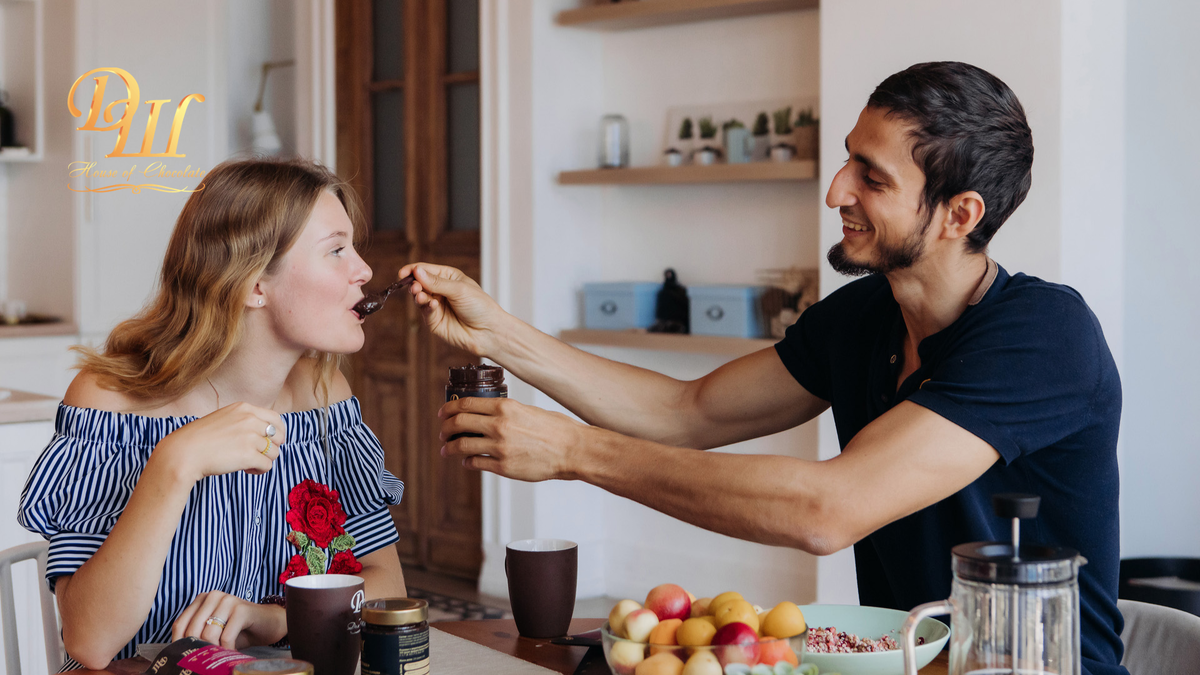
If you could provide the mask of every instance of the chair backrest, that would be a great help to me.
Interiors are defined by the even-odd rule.
[[[0,551],[0,621],[2,621],[6,671],[7,675],[21,675],[21,670],[12,574],[12,563],[33,559],[37,561],[43,633],[48,672],[56,673],[64,662],[64,652],[53,598],[45,581],[48,547],[48,543],[43,541],[23,544]]]
[[[1126,599],[1118,599],[1118,607],[1125,618],[1125,626],[1121,636],[1125,646],[1125,653],[1121,663],[1134,675],[1194,675],[1200,672],[1200,617],[1174,608]]]

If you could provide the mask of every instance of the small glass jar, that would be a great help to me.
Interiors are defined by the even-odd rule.
[[[429,647],[428,604],[425,600],[404,598],[385,598],[367,601],[362,608],[363,627],[362,638],[361,675],[402,675],[407,671],[428,671],[430,654]]]
[[[508,387],[504,380],[504,368],[497,366],[472,364],[464,367],[450,367],[449,372],[449,377],[446,387],[446,401],[469,397],[492,398],[508,398]],[[477,437],[481,434],[456,434],[448,440],[453,440],[464,436]]]
[[[313,675],[314,671],[313,665],[305,661],[283,658],[261,659],[239,663],[233,667],[232,675]]]
[[[600,168],[622,168],[629,166],[629,124],[624,116],[613,114],[602,117],[600,132],[599,163]]]

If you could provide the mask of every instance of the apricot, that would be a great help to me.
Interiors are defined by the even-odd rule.
[[[653,655],[638,663],[634,671],[634,675],[681,675],[684,668],[684,662],[673,654],[667,653],[661,653]]]
[[[676,632],[683,622],[681,619],[669,619],[659,623],[651,632],[648,639],[651,649],[651,654],[656,654],[663,651],[670,652],[674,650],[662,648],[657,648],[653,645],[676,646]]]
[[[708,606],[709,613],[715,615],[718,608],[725,603],[734,600],[745,600],[738,592],[729,591],[720,594],[714,597]]]
[[[675,639],[679,645],[688,646],[705,646],[710,645],[712,639],[716,632],[716,627],[709,616],[684,620],[675,632]]]
[[[714,614],[717,628],[720,628],[730,623],[739,622],[748,625],[757,632],[759,627],[758,615],[754,611],[753,606],[743,600],[732,600],[721,605]]]
[[[758,663],[773,666],[778,662],[782,660],[787,662],[794,666],[798,666],[799,662],[797,657],[787,640],[779,640],[771,638],[763,638],[759,644],[759,656]]]
[[[682,675],[722,675],[722,667],[717,657],[709,650],[702,650],[694,653],[688,660],[685,665]]]
[[[762,624],[761,635],[777,638],[788,638],[801,634],[806,628],[806,623],[802,613],[796,604],[788,602],[782,602],[768,612]]]

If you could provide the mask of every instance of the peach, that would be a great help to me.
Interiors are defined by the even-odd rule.
[[[713,599],[707,597],[698,599],[692,602],[690,609],[690,617],[693,618],[707,615],[709,610],[710,604]]]
[[[722,668],[720,663],[716,656],[710,651],[706,650],[702,650],[695,653],[689,658],[685,665],[681,675],[722,675]]]
[[[659,619],[653,611],[644,608],[635,610],[625,617],[624,627],[627,638],[635,642],[646,643],[652,630],[659,624]]]
[[[658,617],[660,621],[677,618],[681,620],[690,617],[691,601],[687,592],[682,588],[673,584],[662,584],[652,589],[647,595],[644,607],[654,612]]]
[[[763,635],[778,638],[790,638],[803,632],[806,628],[806,623],[802,613],[796,604],[784,601],[768,612],[761,626]]]
[[[794,666],[798,666],[799,662],[797,657],[787,640],[768,638],[763,638],[759,644],[759,652],[758,663],[773,666],[778,662],[782,660],[787,662]]]
[[[736,622],[747,624],[757,633],[759,626],[758,616],[749,603],[743,600],[731,600],[721,605],[714,614],[716,625],[718,629],[728,624]]]
[[[684,668],[684,662],[672,653],[660,653],[652,656],[640,662],[635,669],[635,675],[681,675]]]
[[[744,623],[738,622],[731,622],[719,628],[713,638],[713,645],[727,645],[725,649],[718,651],[718,658],[725,664],[733,663],[756,664],[759,653],[758,635],[754,628]]]
[[[637,665],[645,659],[644,645],[623,640],[614,642],[608,655],[609,661],[615,671],[620,675],[632,675]]]
[[[675,632],[675,637],[678,644],[686,646],[705,646],[710,644],[717,629],[709,617],[690,618],[683,622]]]
[[[627,616],[632,612],[642,608],[640,604],[632,600],[626,599],[618,602],[611,610],[609,616],[609,622],[610,632],[614,635],[621,637],[625,637],[624,627],[624,623]]]

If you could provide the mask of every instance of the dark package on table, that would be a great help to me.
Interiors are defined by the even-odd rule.
[[[192,637],[187,637],[174,642],[164,647],[147,670],[145,675],[232,675],[234,667],[243,662],[254,661],[255,657]]]

